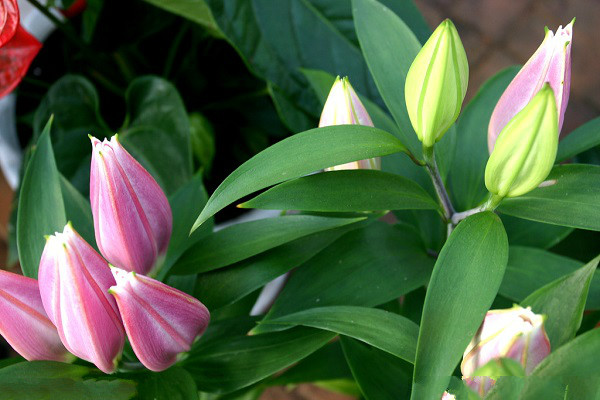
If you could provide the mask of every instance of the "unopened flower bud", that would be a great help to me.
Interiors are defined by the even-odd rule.
[[[180,353],[189,351],[193,343],[205,330],[208,325],[210,317],[208,309],[197,299],[189,295],[156,280],[133,272],[128,272],[118,268],[110,267],[117,283],[109,291],[116,299],[126,332],[134,352],[143,365],[154,371],[163,371],[177,361],[177,357]]]
[[[499,198],[520,196],[536,188],[548,175],[553,166],[556,156],[558,145],[558,124],[557,111],[554,94],[550,85],[546,84],[525,108],[509,121],[500,134],[486,166],[485,175],[485,183],[488,190]]]
[[[171,209],[165,194],[154,179],[121,145],[115,135],[110,141],[101,142],[91,137],[93,149],[90,182],[90,197],[93,215],[96,241],[101,254],[112,264],[127,270],[147,274],[153,270],[158,258],[166,252],[172,229],[172,218]]]
[[[559,27],[555,34],[550,30],[546,30],[545,38],[540,46],[511,82],[499,100],[492,114],[488,129],[488,147],[491,154],[498,136],[505,126],[517,113],[523,109],[538,92],[544,83],[549,83],[553,90],[558,111],[558,132],[559,134],[563,124],[564,115],[568,102],[570,89],[571,71],[571,49],[573,21],[564,28]]]
[[[474,377],[473,373],[491,361],[500,358],[510,358],[520,363],[528,375],[550,352],[550,343],[543,326],[544,316],[533,313],[530,308],[523,308],[515,305],[512,309],[492,310],[487,313],[481,326],[464,353],[461,368],[464,381],[474,390],[482,396],[494,385],[494,380],[489,377]]]
[[[57,328],[60,338],[67,349],[76,356],[93,363],[105,373],[113,373],[123,348],[125,336],[115,300],[108,294],[108,290],[115,282],[107,263],[71,226],[67,225],[62,233],[58,233],[48,238],[41,258],[38,275],[41,299],[47,315]]]
[[[373,126],[373,123],[364,106],[356,93],[352,87],[347,77],[340,79],[338,76],[331,89],[320,117],[319,127],[338,125],[358,125]],[[357,161],[328,168],[325,171],[360,169],[380,169],[380,157]]]
[[[56,328],[46,314],[40,296],[38,282],[34,279],[0,270],[0,333],[15,351],[29,361],[38,360],[68,361],[72,358],[61,342]]]
[[[465,51],[455,26],[450,20],[446,19],[436,29],[417,55],[410,68],[406,78],[405,89],[405,98],[408,114],[413,127],[424,147],[431,147],[442,138],[445,133],[457,119],[467,90],[468,78],[468,63]]]

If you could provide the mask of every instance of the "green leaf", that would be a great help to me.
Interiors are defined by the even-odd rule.
[[[583,152],[599,145],[600,145],[600,117],[599,117],[587,122],[576,129],[562,139],[559,144],[556,162],[563,162]]]
[[[85,194],[89,191],[89,174],[91,158],[91,146],[88,133],[101,139],[112,133],[100,116],[98,95],[92,83],[82,76],[74,75],[65,75],[51,86],[34,114],[34,138],[37,140],[51,115],[54,115],[51,131],[52,142],[56,157],[56,161],[59,171],[80,191]]]
[[[62,231],[67,222],[60,182],[60,175],[56,166],[53,149],[50,140],[50,130],[52,123],[52,117],[46,125],[35,147],[26,168],[20,190],[17,220],[17,243],[20,263],[24,275],[36,279],[40,260],[45,244],[44,236],[53,234]]]
[[[222,36],[210,9],[205,0],[145,0],[145,1],[165,10],[194,22],[202,26],[215,36],[220,37]]]
[[[510,358],[496,358],[498,359],[493,359],[473,372],[472,376],[483,376],[490,377],[493,379],[503,376],[516,376],[521,378],[525,376],[525,371],[520,363]]]
[[[211,310],[228,305],[236,301],[281,275],[304,263],[331,244],[343,234],[351,229],[358,228],[358,224],[352,224],[340,228],[328,230],[304,237],[282,245],[237,263],[229,267],[208,272],[200,275],[196,284],[196,296]]]
[[[375,170],[355,170],[351,171],[336,171],[317,174],[285,182],[240,205],[241,208],[249,208],[333,212],[374,211],[412,209],[439,209],[437,203],[417,184],[410,180],[397,175]]]
[[[88,379],[82,378],[92,371],[87,367],[48,361],[32,361],[19,363],[0,369],[0,391],[2,398],[9,399],[46,400],[46,399],[79,400],[83,398],[93,400],[103,400],[107,399],[124,400],[132,398],[135,394],[135,384],[130,381],[119,379],[102,380]]]
[[[581,268],[584,263],[539,249],[519,246],[510,246],[508,263],[502,284],[499,290],[499,294],[519,303],[535,291],[552,282]],[[586,309],[600,309],[600,271],[596,271],[590,286],[586,303]]]
[[[190,372],[196,381],[199,390],[209,392],[230,392],[248,386],[273,374],[308,356],[331,340],[336,334],[306,328],[297,328],[281,332],[277,332],[254,336],[244,336],[211,343],[208,347],[198,347],[197,351],[191,353],[183,363],[184,368]]]
[[[127,89],[126,98],[128,109],[127,121],[121,131],[122,143],[153,176],[158,182],[166,193],[170,194],[192,178],[192,160],[189,118],[182,100],[177,90],[169,81],[153,76],[144,76],[134,80]]]
[[[410,365],[403,361],[387,353],[371,347],[349,338],[341,337],[340,340],[348,364],[362,392],[367,400],[395,400],[408,398],[410,390]]]
[[[413,381],[412,399],[437,400],[446,388],[453,372],[469,342],[475,334],[494,299],[502,280],[508,257],[508,245],[507,238],[500,219],[491,212],[482,212],[474,215],[461,222],[452,233],[443,248],[437,260],[429,283],[421,321]]]
[[[208,198],[202,180],[202,175],[199,173],[170,197],[169,201],[173,215],[173,225],[172,234],[166,254],[164,263],[158,274],[159,279],[163,279],[167,274],[173,265],[186,250],[203,238],[211,234],[214,226],[212,219],[190,235],[189,233],[195,217],[196,217],[206,203]]]
[[[156,373],[152,372],[143,374],[142,378],[138,380],[138,395],[136,398],[140,400],[198,400],[198,390],[193,379],[187,371],[182,368],[176,367],[172,367],[162,372]]]
[[[500,212],[521,218],[541,222],[570,227],[600,231],[600,193],[597,189],[600,185],[600,166],[584,165],[562,165],[554,167],[546,181],[547,185],[538,188],[522,196],[503,200],[499,208]]]
[[[377,221],[363,228],[352,231],[346,234],[322,252],[297,269],[291,277],[273,305],[265,320],[272,319],[307,309],[337,305],[362,306],[371,307],[390,301],[423,285],[428,279],[432,264],[414,230],[406,225],[391,226]],[[260,325],[253,331],[260,332],[272,330],[272,326]]]
[[[89,244],[96,248],[96,245],[92,212],[90,203],[64,176],[60,175],[60,184],[67,220],[72,222],[74,228]]]
[[[557,348],[574,337],[581,324],[590,282],[600,260],[600,255],[583,267],[542,287],[530,295],[521,302],[521,306],[530,306],[533,312],[546,315],[545,327],[552,348]]]
[[[325,230],[332,229],[363,220],[366,218],[333,218],[303,215],[292,215],[280,217],[269,218],[237,224],[214,233],[195,245],[183,254],[172,270],[173,274],[185,274],[205,272],[229,265],[304,236]]]
[[[450,173],[448,186],[456,210],[468,210],[479,205],[488,193],[484,183],[484,176],[485,168],[489,155],[487,143],[488,124],[492,113],[501,95],[518,71],[520,67],[509,67],[495,75],[482,85],[475,96],[464,109],[455,126],[460,139],[460,145],[456,147],[456,152]]]
[[[394,137],[388,133],[371,127],[352,125],[345,126],[333,126],[306,131],[285,139],[266,149],[240,166],[223,181],[212,195],[193,226],[194,230],[207,219],[226,206],[246,195],[278,183],[305,175],[333,165],[405,151],[404,146]]]
[[[332,306],[311,309],[302,311],[275,319],[266,320],[263,324],[284,325],[301,325],[330,331],[359,340],[378,348],[413,364],[415,354],[419,329],[415,323],[404,317],[384,310],[363,307],[343,306]]]
[[[573,228],[547,224],[518,218],[507,215],[502,215],[501,217],[507,233],[510,245],[526,246],[547,249],[556,245],[566,238],[569,234],[573,232]]]
[[[402,20],[388,8],[374,0],[353,0],[353,13],[357,35],[365,58],[377,86],[378,90],[399,127],[402,140],[411,152],[417,156],[421,155],[421,145],[411,125],[406,108],[404,90],[406,76],[414,58],[422,47],[414,34]]]
[[[269,386],[274,385],[287,385],[309,382],[339,380],[353,377],[347,364],[339,341],[334,341],[313,353],[280,375],[268,381]]]

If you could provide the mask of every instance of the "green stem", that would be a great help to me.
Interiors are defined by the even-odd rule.
[[[448,195],[435,160],[434,150],[433,147],[427,147],[423,146],[423,155],[425,162],[425,166],[430,176],[443,211],[443,215],[445,222],[450,223],[455,212],[454,208]],[[452,231],[450,227],[448,231]]]

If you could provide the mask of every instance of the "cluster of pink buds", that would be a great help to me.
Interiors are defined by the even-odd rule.
[[[93,150],[90,185],[91,200],[96,238],[102,256],[67,223],[63,232],[48,236],[39,266],[38,281],[0,270],[0,332],[17,352],[29,360],[51,360],[66,361],[72,357],[69,352],[82,359],[92,362],[105,373],[113,373],[122,354],[126,334],[139,361],[150,370],[161,371],[175,363],[179,354],[190,350],[192,343],[205,331],[210,319],[209,310],[194,297],[144,275],[151,272],[166,250],[171,235],[172,221],[171,209],[165,195],[155,180],[114,138],[109,142],[92,138]]]

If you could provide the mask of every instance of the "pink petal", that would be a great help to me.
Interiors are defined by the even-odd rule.
[[[39,360],[68,361],[71,357],[61,342],[56,328],[46,314],[41,300],[37,281],[23,276],[0,270],[0,333],[15,350],[27,360]]]
[[[61,339],[66,348],[75,355],[93,363],[104,372],[111,373],[115,370],[117,360],[120,356],[124,342],[124,333],[114,299],[108,295],[108,290],[115,282],[106,263],[99,254],[76,233],[68,224],[63,233],[58,233],[48,238],[40,263],[39,274],[40,293],[44,307],[49,317],[56,326]]]
[[[126,331],[133,349],[139,360],[149,369],[155,371],[162,371],[176,362],[178,354],[189,350],[195,339],[203,333],[209,322],[210,316],[208,311],[202,303],[193,297],[153,279],[132,272],[128,273],[117,268],[111,268],[118,284],[109,290],[117,301]]]
[[[160,187],[150,175],[114,138],[110,141],[99,142],[96,138],[92,138],[93,151],[91,167],[90,194],[97,243],[102,254],[113,264],[125,269],[142,273],[149,273],[155,264],[158,256],[166,251],[172,230],[172,219],[171,210],[167,199]]]

